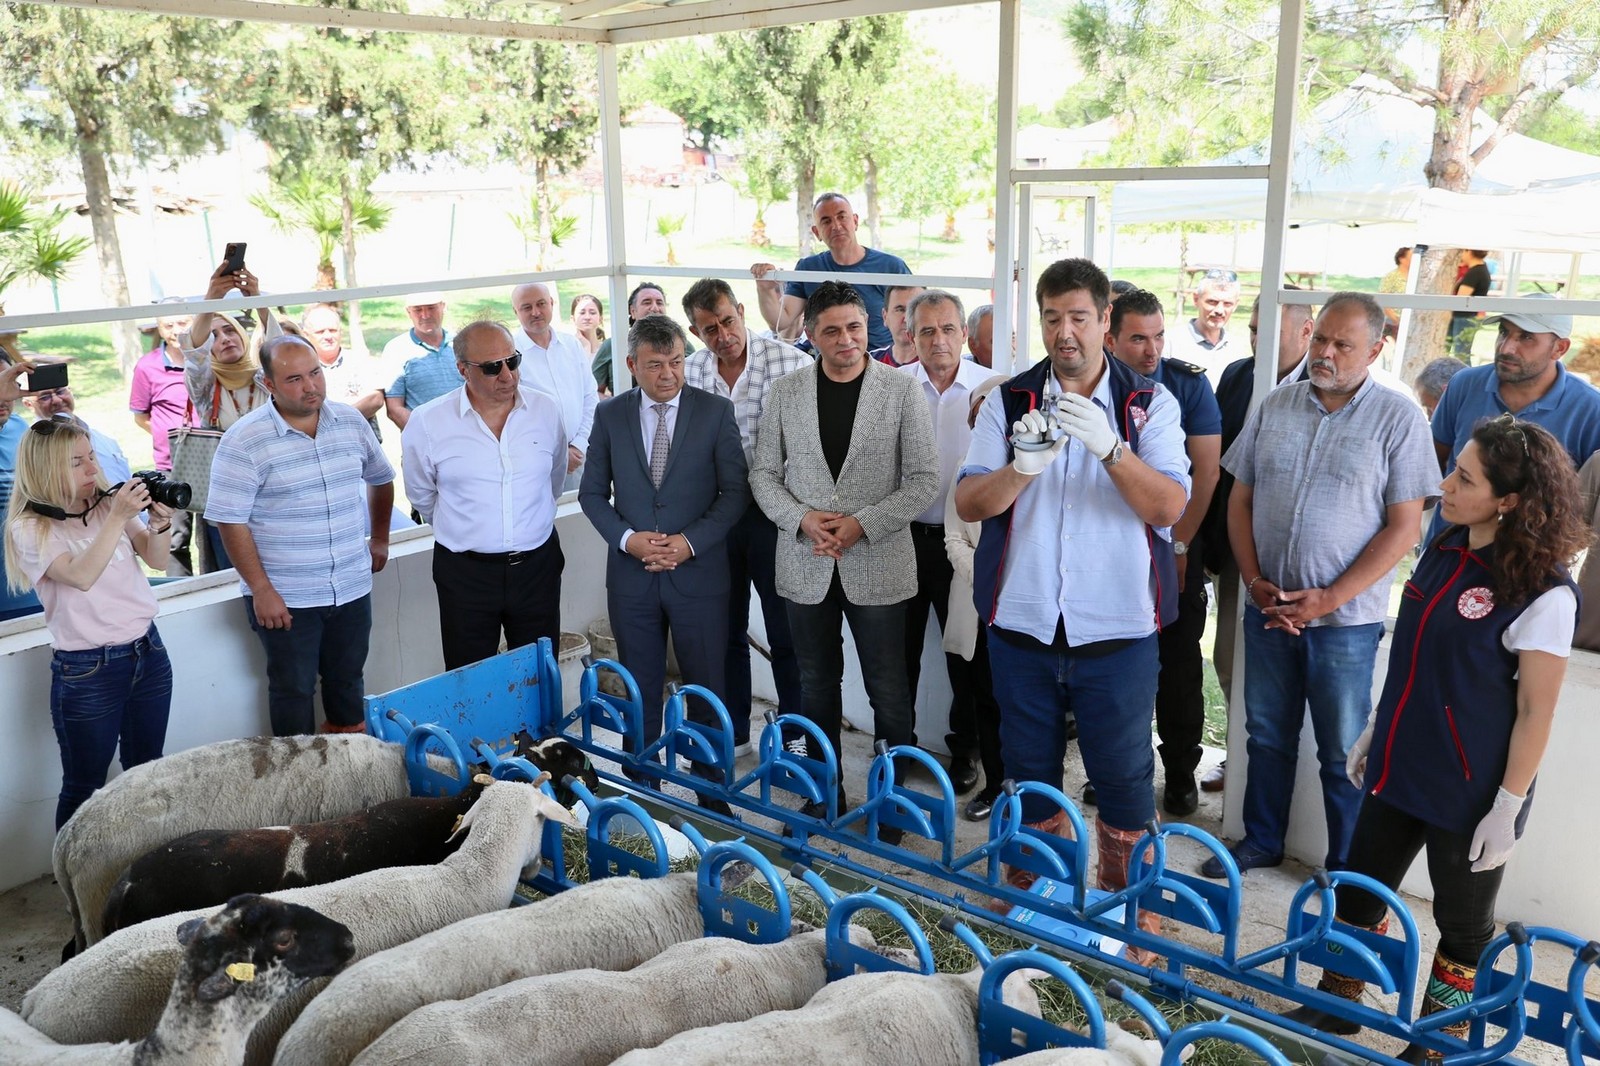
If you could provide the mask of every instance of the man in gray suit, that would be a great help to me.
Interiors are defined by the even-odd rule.
[[[657,315],[638,320],[628,334],[628,366],[638,385],[597,408],[579,493],[581,508],[609,546],[607,569],[608,611],[620,659],[638,683],[644,701],[646,744],[661,734],[668,629],[686,682],[723,694],[729,574],[725,540],[748,504],[747,467],[731,402],[685,384],[685,333],[672,319]],[[708,720],[697,700],[690,709],[696,720]]]
[[[760,425],[750,483],[757,503],[777,527],[776,588],[785,601],[800,672],[805,711],[839,752],[842,709],[841,617],[850,624],[874,716],[876,737],[895,745],[916,743],[904,645],[905,602],[917,589],[916,561],[909,524],[932,504],[938,493],[939,472],[930,416],[916,380],[867,357],[867,309],[860,295],[847,284],[826,281],[811,294],[805,309],[807,331],[821,360],[787,375],[773,384]]]

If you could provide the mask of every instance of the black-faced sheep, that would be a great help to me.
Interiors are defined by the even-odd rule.
[[[351,930],[309,908],[248,894],[234,899],[210,918],[189,920],[178,928],[175,941],[183,947],[181,965],[162,1015],[151,1034],[139,1043],[62,1045],[35,1031],[13,1013],[0,1008],[0,1058],[9,1066],[236,1066],[243,1061],[249,1031],[275,1004],[313,979],[337,973],[354,954]]]
[[[475,915],[508,907],[521,873],[537,864],[545,818],[575,826],[571,814],[531,785],[513,782],[490,783],[462,823],[471,832],[461,848],[438,865],[388,868],[327,884],[285,891],[276,898],[309,906],[352,926],[358,959]],[[172,934],[191,914],[164,916],[120,930],[47,975],[24,998],[22,1014],[29,1024],[57,1041],[80,1042],[142,1038],[152,1029],[160,1012],[162,993],[178,970],[179,956]],[[320,985],[287,998],[255,1028],[245,1062],[267,1064],[281,1036]]]

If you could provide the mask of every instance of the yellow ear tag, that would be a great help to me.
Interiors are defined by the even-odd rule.
[[[236,982],[245,983],[252,982],[256,975],[256,968],[254,964],[247,962],[239,962],[226,966],[225,973]]]
[[[464,820],[464,816],[458,815],[453,825],[449,836],[453,836],[460,831],[462,824]]]

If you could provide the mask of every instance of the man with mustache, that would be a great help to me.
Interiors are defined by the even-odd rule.
[[[1208,374],[1214,386],[1221,370],[1240,350],[1235,337],[1226,329],[1240,300],[1240,285],[1236,274],[1233,270],[1211,269],[1203,274],[1192,296],[1197,314],[1171,333],[1167,339],[1167,356],[1199,364],[1207,368]]]
[[[1425,498],[1437,493],[1440,471],[1428,444],[1428,423],[1413,399],[1377,383],[1368,370],[1382,349],[1385,315],[1370,294],[1341,292],[1330,298],[1312,327],[1305,380],[1281,385],[1266,396],[1223,459],[1223,467],[1236,479],[1228,500],[1228,531],[1235,561],[1245,585],[1245,714],[1249,759],[1244,804],[1245,837],[1229,850],[1241,871],[1281,864],[1298,759],[1300,727],[1309,708],[1317,743],[1328,838],[1326,869],[1343,869],[1361,795],[1345,776],[1346,757],[1371,715],[1372,673],[1396,566],[1414,544]],[[1224,877],[1221,861],[1212,857],[1201,868],[1207,877]]]

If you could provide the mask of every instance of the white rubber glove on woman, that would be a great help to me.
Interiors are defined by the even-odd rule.
[[[1033,410],[1025,413],[1013,426],[1012,444],[1014,452],[1012,466],[1018,473],[1034,477],[1048,467],[1065,448],[1069,438],[1064,436],[1054,441],[1050,440],[1051,419],[1041,410]]]
[[[1515,821],[1526,797],[1513,795],[1502,787],[1497,790],[1492,807],[1479,823],[1474,833],[1468,856],[1472,863],[1470,869],[1473,873],[1493,870],[1506,862],[1516,844]]]
[[[1364,790],[1364,778],[1368,754],[1375,729],[1375,717],[1369,719],[1365,728],[1348,752],[1346,764],[1346,777],[1357,790]]]
[[[1117,433],[1112,427],[1105,412],[1089,398],[1073,393],[1063,393],[1058,398],[1055,417],[1064,433],[1079,440],[1096,459],[1105,459],[1112,451],[1118,440]]]

